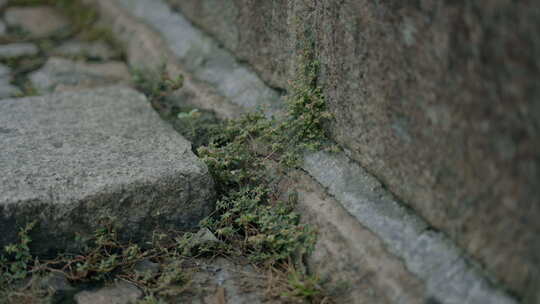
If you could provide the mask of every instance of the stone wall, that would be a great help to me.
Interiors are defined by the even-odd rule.
[[[319,83],[324,89],[329,107],[335,117],[328,127],[334,140],[349,150],[351,157],[382,181],[384,185],[423,217],[436,229],[443,231],[486,269],[495,280],[529,303],[540,301],[538,293],[540,260],[540,102],[540,2],[529,0],[515,2],[499,0],[483,2],[422,0],[418,1],[318,0],[274,0],[270,1],[236,0],[168,0],[197,26],[212,35],[240,60],[247,63],[272,87],[286,89],[288,79],[292,78],[301,50],[313,50],[321,64]]]

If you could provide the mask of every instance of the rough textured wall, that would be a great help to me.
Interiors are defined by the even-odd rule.
[[[248,63],[273,87],[286,88],[299,50],[312,45],[321,63],[320,80],[335,119],[329,126],[333,138],[351,151],[352,157],[381,180],[384,184],[437,228],[445,232],[488,270],[494,278],[531,303],[539,301],[540,231],[540,2],[531,0],[449,1],[423,0],[412,1],[344,0],[274,0],[270,1],[238,0],[169,0],[185,15],[220,41],[240,59]]]

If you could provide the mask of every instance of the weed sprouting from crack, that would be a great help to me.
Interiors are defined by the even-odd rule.
[[[280,182],[289,170],[296,170],[300,165],[305,150],[336,149],[327,143],[324,124],[331,116],[325,107],[325,101],[321,88],[316,85],[319,65],[307,51],[298,61],[304,63],[298,68],[296,78],[291,82],[286,115],[280,118],[268,118],[262,111],[246,114],[237,119],[211,123],[201,119],[201,115],[195,110],[174,113],[179,119],[189,121],[189,128],[180,131],[190,139],[200,142],[195,152],[206,164],[215,181],[218,199],[214,213],[200,224],[211,230],[222,243],[220,254],[245,256],[258,265],[277,271],[282,277],[278,280],[282,297],[298,299],[314,303],[325,297],[317,279],[298,267],[312,250],[316,240],[316,233],[313,228],[301,222],[299,214],[294,212],[295,196],[286,194],[292,189],[281,189]],[[160,80],[143,78],[150,73],[137,73],[139,86],[156,107],[165,101],[177,87],[163,67]],[[191,130],[204,130],[205,139],[200,140]]]
[[[304,150],[316,150],[330,147],[325,142],[326,135],[323,124],[331,116],[325,109],[324,97],[320,88],[316,86],[318,63],[306,59],[291,87],[286,116],[280,119],[268,118],[261,112],[249,113],[238,119],[208,123],[196,109],[175,113],[177,119],[190,120],[191,137],[196,137],[198,133],[193,131],[202,126],[205,138],[201,140],[196,153],[206,164],[215,181],[218,199],[214,213],[201,222],[201,226],[211,231],[217,238],[218,242],[198,243],[194,234],[188,233],[165,234],[156,233],[149,247],[142,248],[135,244],[121,242],[118,237],[118,231],[112,219],[89,240],[84,251],[76,255],[59,255],[55,260],[41,261],[31,256],[28,245],[31,241],[28,235],[31,225],[20,231],[20,243],[6,247],[7,255],[0,258],[0,288],[7,298],[18,295],[8,286],[29,276],[53,272],[59,272],[72,282],[107,281],[117,278],[131,282],[144,290],[145,296],[141,303],[161,303],[168,297],[180,294],[186,290],[190,275],[183,265],[184,260],[194,257],[223,255],[237,257],[246,257],[254,264],[271,274],[273,285],[269,289],[270,296],[278,297],[286,302],[329,303],[317,277],[307,273],[302,266],[305,258],[313,249],[316,239],[316,230],[301,222],[299,214],[294,212],[295,196],[290,189],[283,189],[280,185],[281,180],[289,171],[299,168]],[[182,78],[170,78],[163,68],[157,79],[149,79],[146,73],[135,73],[135,82],[140,91],[146,94],[153,104],[160,104],[182,86]],[[143,261],[151,261],[162,265],[156,273],[140,273],[134,270],[136,264]]]
[[[200,147],[197,151],[199,156],[207,165],[216,182],[219,198],[214,215],[203,221],[202,225],[209,228],[223,241],[250,258],[253,262],[278,269],[292,278],[287,286],[291,289],[281,294],[291,298],[297,298],[313,302],[321,299],[323,294],[318,284],[308,283],[314,279],[297,266],[312,251],[316,238],[316,232],[309,226],[300,222],[300,216],[294,212],[294,196],[283,195],[290,189],[280,189],[279,184],[281,177],[300,166],[303,153],[307,150],[314,150],[331,147],[325,143],[326,135],[323,123],[330,118],[330,114],[326,111],[324,97],[320,88],[316,86],[318,63],[308,59],[310,54],[303,54],[305,64],[299,69],[297,77],[290,84],[291,90],[287,103],[287,113],[283,119],[268,118],[261,112],[246,114],[239,119],[226,121],[214,134],[207,146]]]

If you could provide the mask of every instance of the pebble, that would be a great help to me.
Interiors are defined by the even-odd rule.
[[[37,46],[31,43],[10,43],[12,44],[0,45],[0,59],[9,59],[26,56],[36,56],[39,52]]]

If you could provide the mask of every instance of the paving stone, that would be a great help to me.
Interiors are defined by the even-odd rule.
[[[75,295],[75,302],[78,304],[132,304],[136,303],[138,299],[142,298],[142,291],[135,286],[126,282],[120,281],[111,286],[107,287],[93,291],[83,291]]]
[[[121,83],[127,83],[131,80],[131,76],[125,63],[117,61],[113,61],[101,63],[88,63],[61,58],[53,57],[48,59],[47,63],[39,70],[31,73],[29,77],[32,84],[39,92],[68,91],[95,87]]]
[[[34,56],[38,54],[39,50],[35,44],[29,43],[10,43],[12,44],[0,45],[0,59],[9,59],[26,56]]]
[[[57,10],[48,6],[33,6],[31,7],[11,7],[7,9],[4,14],[4,19],[9,26],[20,28],[26,32],[33,38],[42,38],[51,36],[69,27],[69,20]]]
[[[7,99],[0,102],[0,165],[2,171],[0,186],[0,247],[16,241],[18,228],[35,219],[39,225],[31,233],[33,254],[43,254],[61,250],[79,250],[81,245],[75,241],[75,235],[90,236],[102,223],[101,219],[113,217],[120,227],[121,240],[148,241],[154,228],[171,229],[191,229],[213,210],[213,183],[206,166],[191,152],[191,144],[177,133],[156,114],[144,96],[133,90],[123,87],[110,87],[100,89],[65,93],[29,98]]]
[[[105,60],[109,60],[115,58],[119,56],[119,52],[115,50],[103,41],[88,42],[82,41],[69,41],[62,44],[52,51],[52,54],[56,56],[74,57],[76,58],[83,57],[87,58]]]

